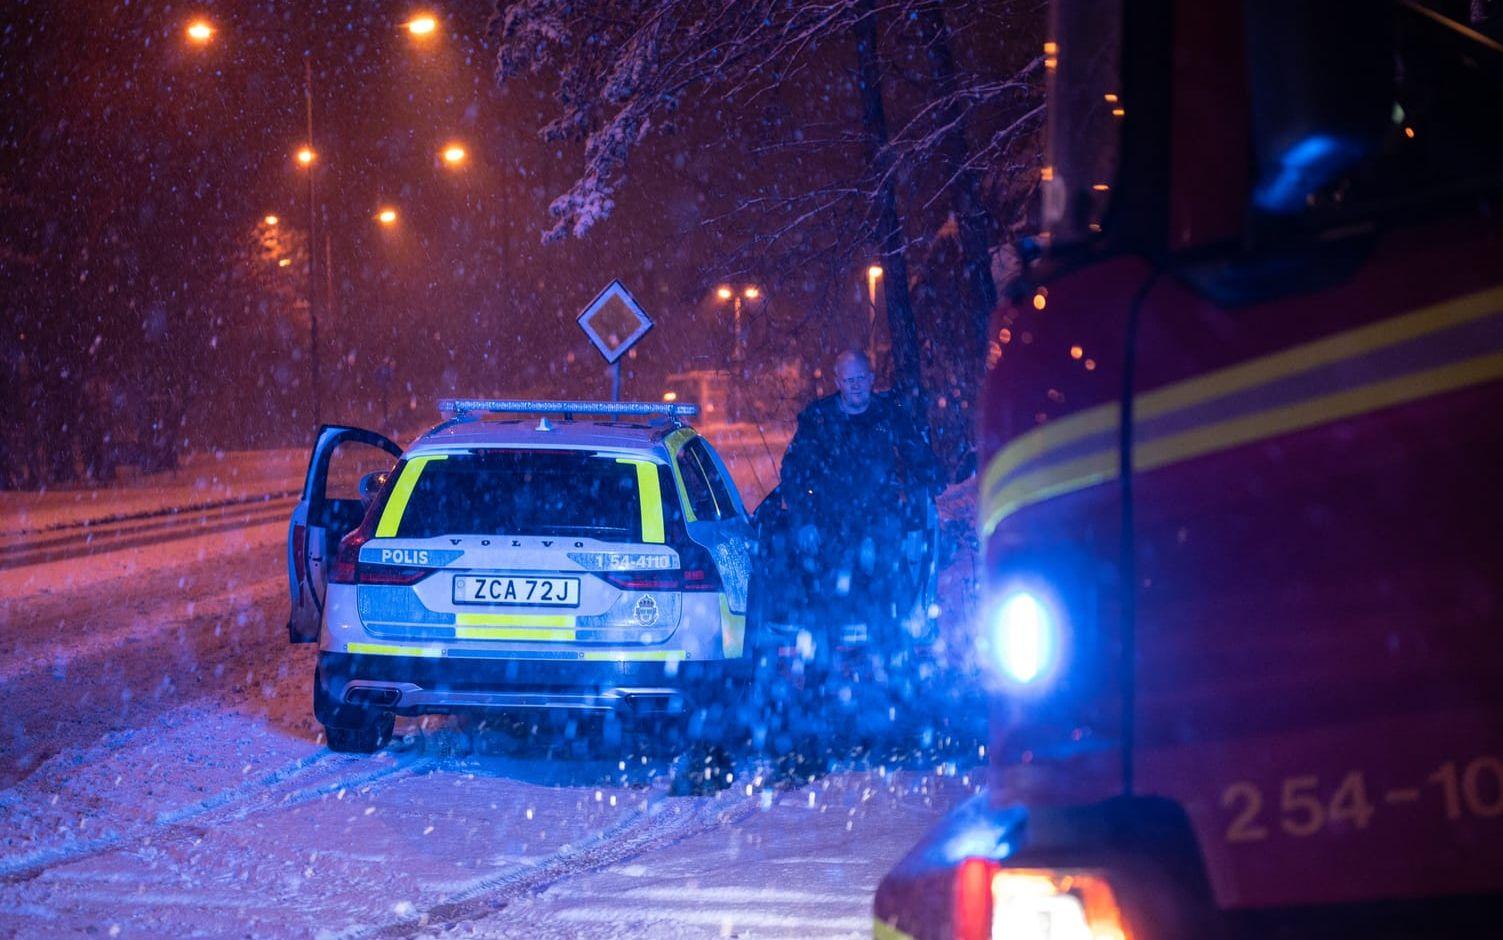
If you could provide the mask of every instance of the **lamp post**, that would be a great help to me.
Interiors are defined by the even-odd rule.
[[[312,407],[315,426],[322,426],[321,385],[318,322],[319,305],[317,301],[318,266],[317,261],[317,204],[314,166],[317,160],[317,153],[314,149],[314,129],[311,55],[304,53],[304,86],[307,144],[296,152],[297,164],[307,173],[308,211],[308,297],[310,324],[310,359]]]
[[[318,278],[318,210],[315,169],[319,156],[316,150],[313,108],[313,75],[311,50],[305,49],[303,56],[306,141],[294,154],[296,165],[307,173],[308,203],[308,285],[307,298],[310,321],[310,367],[312,383],[314,425],[322,425],[321,378],[319,347],[317,288]],[[421,14],[401,25],[420,42],[426,43],[438,30],[438,20],[430,14]],[[187,40],[195,45],[206,46],[215,41],[218,30],[205,19],[194,19],[184,29]],[[334,308],[331,235],[325,230],[323,271],[325,300],[329,310]],[[450,144],[442,154],[446,163],[455,167],[465,160],[463,148]],[[384,226],[396,222],[395,211],[387,210],[381,213],[380,220]],[[265,223],[276,226],[277,219],[268,215]],[[391,219],[384,218],[389,211]]]
[[[879,281],[882,277],[884,272],[880,265],[872,264],[867,269],[867,280],[869,303],[869,319],[867,339],[867,353],[869,361],[876,363],[876,340],[875,325],[877,318],[877,297],[876,293]]]
[[[733,309],[733,334],[732,361],[739,362],[744,359],[745,347],[742,323],[742,299],[755,300],[761,297],[760,289],[752,284],[738,290],[726,285],[721,285],[716,292],[717,296],[721,301],[731,300]]]

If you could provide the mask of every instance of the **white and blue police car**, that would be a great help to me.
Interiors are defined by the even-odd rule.
[[[381,435],[354,427],[320,428],[288,537],[292,642],[319,643],[313,708],[333,750],[369,752],[383,746],[397,716],[468,712],[537,714],[538,710],[608,713],[626,719],[676,720],[713,695],[740,695],[752,672],[745,618],[752,535],[742,500],[719,455],[684,419],[698,412],[688,404],[445,399],[439,406],[449,417],[402,449]],[[352,492],[346,467],[375,467]]]

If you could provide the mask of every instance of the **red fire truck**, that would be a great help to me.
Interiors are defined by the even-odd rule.
[[[1102,940],[1185,938],[1503,937],[1503,57],[1496,3],[1308,0],[1055,0],[1045,52],[1049,113],[1038,239],[1022,280],[995,316],[981,418],[984,591],[976,638],[993,686],[988,788],[945,820],[882,881],[874,907],[877,937]]]

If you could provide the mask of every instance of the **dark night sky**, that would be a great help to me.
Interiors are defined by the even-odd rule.
[[[790,172],[816,178],[841,173],[841,154],[759,156],[757,146],[798,122],[857,123],[842,45],[831,43],[829,68],[751,114],[726,112],[715,98],[689,102],[676,135],[654,138],[634,157],[616,213],[581,242],[540,245],[548,202],[566,187],[579,164],[577,149],[541,142],[536,130],[551,111],[545,90],[523,84],[497,88],[485,39],[490,2],[436,4],[221,2],[187,5],[119,0],[6,3],[0,41],[0,178],[11,206],[0,237],[34,263],[4,265],[7,316],[30,379],[58,395],[81,375],[102,377],[118,387],[189,390],[188,424],[218,444],[306,435],[306,330],[266,304],[242,275],[248,234],[267,212],[301,229],[307,222],[305,178],[291,156],[304,139],[303,51],[313,62],[319,197],[329,217],[338,309],[322,318],[326,419],[370,420],[374,365],[390,356],[398,389],[410,385],[424,416],[432,397],[453,392],[606,394],[599,359],[573,323],[578,310],[612,277],[622,278],[659,322],[628,369],[627,395],[656,397],[666,372],[713,363],[729,348],[726,314],[712,298],[721,263],[744,232],[739,220],[706,227],[748,193]],[[849,340],[865,317],[861,260],[837,266],[728,272],[763,287],[767,298],[753,314],[752,345],[769,356],[787,354],[770,343],[824,351]],[[420,8],[440,16],[440,34],[418,41],[400,27]],[[462,141],[472,158],[460,173],[442,168],[436,153],[448,140]],[[189,44],[183,29],[197,15],[219,30],[207,48]],[[400,224],[383,230],[372,217],[383,204],[397,208]]]

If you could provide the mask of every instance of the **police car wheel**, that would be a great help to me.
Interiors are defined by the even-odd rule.
[[[353,728],[332,726],[325,726],[325,732],[328,745],[333,752],[373,754],[390,740],[394,725],[394,717],[387,712],[368,725]]]

